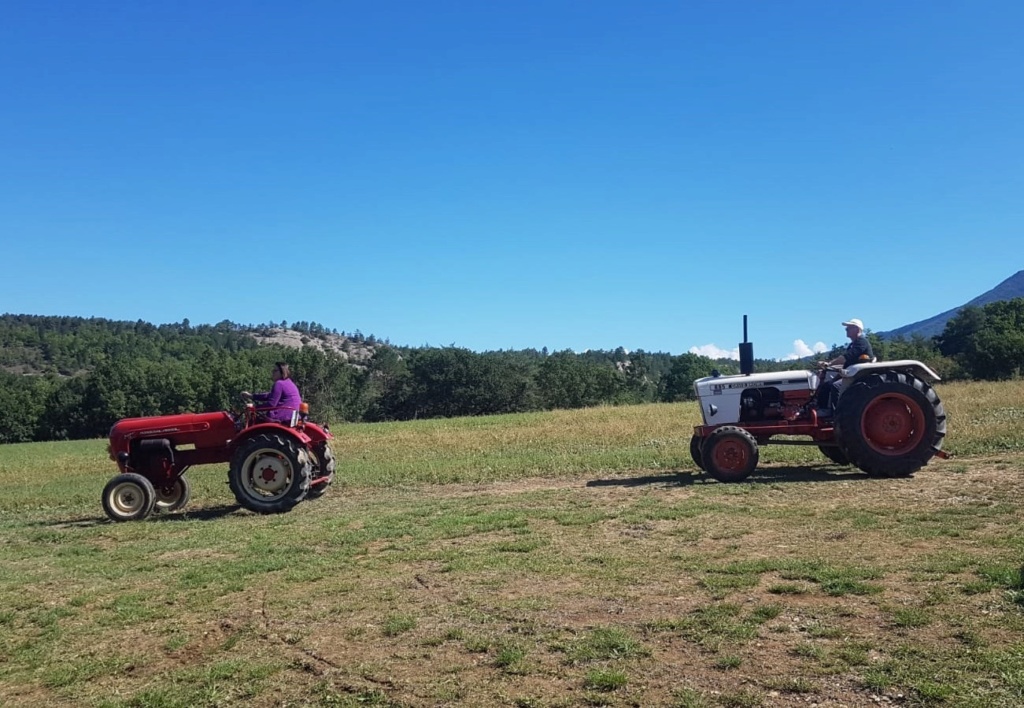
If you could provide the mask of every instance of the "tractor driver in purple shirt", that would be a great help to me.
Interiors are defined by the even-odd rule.
[[[290,378],[290,373],[288,364],[284,362],[276,362],[272,371],[273,385],[269,392],[253,394],[246,392],[242,392],[243,398],[252,398],[257,405],[259,409],[264,409],[267,420],[287,425],[292,421],[293,416],[299,409],[302,400],[298,388]]]

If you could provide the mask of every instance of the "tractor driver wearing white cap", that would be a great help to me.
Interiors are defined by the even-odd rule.
[[[846,329],[846,333],[851,341],[844,353],[829,361],[819,361],[818,366],[822,368],[833,366],[846,367],[861,363],[867,363],[874,360],[871,344],[864,334],[864,326],[860,319],[853,318],[842,323]],[[832,417],[839,396],[839,392],[842,382],[838,377],[833,380],[829,376],[818,393],[819,416]]]
[[[860,319],[854,318],[841,323],[846,327],[846,335],[851,341],[844,353],[827,362],[821,362],[822,365],[829,366],[837,365],[843,367],[847,367],[855,364],[871,362],[875,359],[870,342],[864,334],[864,325]]]

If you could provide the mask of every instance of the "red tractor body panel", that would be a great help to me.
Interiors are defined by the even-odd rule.
[[[230,458],[228,445],[238,432],[239,426],[230,413],[223,411],[207,413],[190,413],[174,415],[123,419],[114,424],[109,435],[110,442],[109,451],[112,460],[120,462],[120,453],[133,453],[132,445],[134,441],[167,439],[177,453],[196,452],[202,457],[211,457],[210,462],[217,462],[224,455],[223,462]]]
[[[121,419],[110,430],[108,451],[111,459],[118,463],[122,471],[126,471],[122,452],[130,456],[138,449],[132,445],[145,440],[167,440],[176,456],[189,461],[184,466],[225,462],[229,461],[234,450],[240,442],[268,429],[278,433],[284,433],[294,438],[303,446],[323,442],[334,438],[331,433],[315,423],[301,421],[296,429],[276,423],[261,423],[246,426],[244,420],[239,421],[228,411],[204,413],[189,413],[173,415]]]
[[[741,423],[742,427],[753,436],[760,445],[768,444],[772,437],[777,435],[796,436],[807,436],[811,438],[814,444],[821,443],[829,443],[835,440],[835,430],[831,421],[821,421],[814,410],[810,410],[804,417],[794,420],[777,420],[754,423]],[[694,434],[705,440],[713,431],[726,424],[694,426]]]

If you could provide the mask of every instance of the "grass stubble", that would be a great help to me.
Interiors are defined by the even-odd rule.
[[[825,462],[813,448],[767,447],[751,483],[724,486],[695,473],[687,447],[697,412],[693,404],[657,405],[397,424],[335,426],[339,482],[326,496],[280,516],[258,516],[235,508],[222,465],[192,470],[193,502],[184,512],[126,524],[108,523],[99,506],[98,493],[113,471],[101,441],[0,446],[0,704],[114,706],[292,706],[575,705],[667,706],[906,705],[1015,706],[1024,702],[1024,592],[1020,482],[1024,468],[1024,384],[1003,384],[949,384],[939,389],[950,415],[949,461],[936,461],[909,480],[877,480]]]

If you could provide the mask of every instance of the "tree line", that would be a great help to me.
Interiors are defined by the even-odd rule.
[[[252,334],[288,324],[242,325],[224,321],[215,325],[193,326],[188,322],[160,325],[89,318],[2,315],[0,327],[0,443],[102,437],[118,418],[237,408],[241,390],[268,390],[273,362],[288,361],[296,383],[318,420],[364,422],[520,412],[549,409],[693,399],[693,380],[717,370],[724,374],[737,373],[738,362],[688,354],[617,350],[580,352],[527,349],[479,353],[456,347],[395,347],[358,333],[348,339],[372,346],[373,356],[357,366],[340,353],[311,346],[295,349],[257,344]],[[960,311],[939,337],[884,340],[869,332],[876,355],[882,360],[919,359],[945,378],[1002,379],[1020,376],[1024,367],[1024,298]],[[301,322],[291,327],[312,338],[338,333],[315,323]],[[801,368],[808,362],[756,361],[758,371]],[[840,342],[827,357],[845,347]]]

